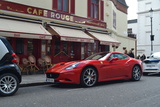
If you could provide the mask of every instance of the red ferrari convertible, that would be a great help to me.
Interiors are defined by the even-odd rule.
[[[97,53],[92,55],[84,60],[79,61],[63,62],[57,64],[47,71],[46,72],[46,82],[59,83],[64,83],[81,84],[82,86],[89,87],[94,86],[97,82],[113,80],[124,79],[130,79],[135,81],[139,81],[142,75],[142,63],[141,61],[130,57],[122,53],[116,52],[109,52],[111,53],[105,52],[100,52],[102,53]]]

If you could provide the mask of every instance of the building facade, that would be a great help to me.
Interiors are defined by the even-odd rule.
[[[123,52],[123,47],[127,47],[127,49],[135,48],[135,39],[128,37],[127,32],[127,5],[124,0],[46,0],[33,0],[4,0],[0,2],[0,36],[6,36],[10,42],[13,48],[16,53],[21,59],[25,57],[26,58],[30,55],[34,55],[36,59],[45,57],[46,56],[50,56],[52,60],[52,63],[56,63],[64,61],[79,60],[83,59],[92,54],[97,52],[106,51],[116,51]]]
[[[142,55],[142,54],[146,54],[146,56],[150,56],[151,54],[151,53],[158,52],[160,51],[159,49],[160,47],[160,41],[159,43],[160,39],[160,9],[159,4],[160,6],[160,0],[138,0],[138,25],[137,29],[138,27],[137,40],[137,45],[138,49],[137,50],[137,54]],[[151,20],[150,11],[152,7],[153,12],[152,17],[152,23]],[[151,31],[152,31],[152,35],[154,35],[154,39],[151,44]],[[153,52],[152,51],[152,46],[153,48]],[[151,29],[152,27],[152,30]]]
[[[128,20],[128,37],[130,37],[136,39],[136,40],[136,44],[137,43],[137,39],[136,37],[137,37],[138,28],[137,30],[138,23],[137,19],[131,19],[133,20]],[[137,55],[137,44],[136,45],[135,48],[135,58]]]
[[[125,1],[126,0],[106,0],[105,9],[104,8],[105,12],[105,15],[107,15],[103,17],[105,17],[105,22],[107,22],[107,30],[110,31],[111,35],[111,37],[116,38],[116,40],[120,41],[121,44],[120,44],[118,48],[113,47],[113,51],[125,52],[123,50],[124,46],[126,48],[128,52],[133,48],[135,49],[136,47],[136,39],[134,38],[129,37],[127,33],[127,11],[128,7]],[[135,54],[135,51],[134,52]]]

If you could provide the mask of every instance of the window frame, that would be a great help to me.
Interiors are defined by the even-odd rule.
[[[57,10],[62,12],[69,13],[69,0],[59,0],[58,0],[57,4],[58,2]],[[65,2],[67,1],[67,5],[65,5]],[[66,6],[67,9],[65,9]],[[60,9],[59,7],[60,5]],[[59,3],[60,3],[60,4],[59,5]]]
[[[98,21],[99,17],[99,0],[97,0],[97,3],[94,3],[93,0],[91,0],[91,12],[90,10],[91,14],[90,12],[92,18],[95,19],[97,19]]]
[[[52,5],[53,3],[52,8],[53,10],[57,10],[57,11],[65,13],[75,14],[75,0],[67,0],[68,2],[68,7],[67,5],[68,8],[66,12],[64,9],[64,5],[63,7],[65,0],[60,0],[61,1],[63,1],[61,3],[62,9],[59,9],[58,4],[59,6],[58,2],[59,3],[59,0],[55,0],[52,0]]]
[[[104,21],[104,1],[102,0],[96,0],[99,2],[97,3],[93,3],[92,0],[88,0],[88,18],[92,18],[91,19]],[[98,13],[96,18],[95,15],[96,12],[92,11],[93,9],[94,11],[94,8],[92,9],[93,6],[91,5],[97,5],[98,7],[97,11]]]

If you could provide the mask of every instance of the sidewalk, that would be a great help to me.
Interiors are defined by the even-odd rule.
[[[32,75],[22,75],[22,82],[20,83],[20,87],[34,86],[37,85],[44,85],[48,83],[45,82],[46,76],[45,78],[45,74],[34,74]]]

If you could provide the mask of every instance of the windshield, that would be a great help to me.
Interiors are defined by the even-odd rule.
[[[109,53],[108,52],[104,52],[102,53],[97,53],[90,56],[85,59],[86,60],[104,60],[108,57]]]

